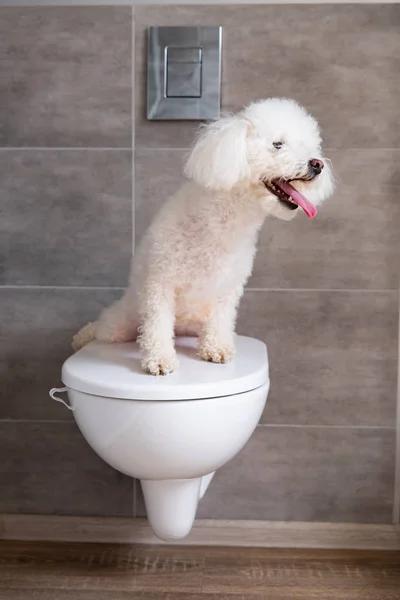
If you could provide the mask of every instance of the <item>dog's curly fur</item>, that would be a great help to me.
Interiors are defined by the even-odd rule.
[[[73,346],[75,351],[94,339],[112,342],[123,342],[138,339],[141,348],[143,369],[153,375],[170,373],[178,366],[174,345],[174,335],[199,335],[199,356],[204,360],[220,363],[229,361],[234,353],[234,334],[237,308],[253,264],[259,230],[268,214],[289,221],[301,210],[292,210],[278,199],[264,184],[276,179],[288,180],[316,206],[329,197],[334,189],[329,162],[321,157],[321,139],[317,121],[293,100],[273,98],[251,104],[236,115],[224,117],[202,128],[185,166],[185,174],[189,180],[163,206],[144,237],[134,258],[129,286],[121,299],[104,311],[97,322],[88,324],[74,337]],[[310,161],[316,158],[324,161],[325,166],[320,174],[310,180]]]

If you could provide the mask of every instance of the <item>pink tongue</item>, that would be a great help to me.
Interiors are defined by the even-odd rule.
[[[273,180],[273,182],[281,188],[285,192],[290,196],[295,203],[303,209],[307,216],[311,219],[315,217],[317,213],[317,210],[315,206],[297,190],[289,183],[283,180]]]

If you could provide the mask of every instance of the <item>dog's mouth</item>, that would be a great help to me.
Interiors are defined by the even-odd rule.
[[[314,218],[317,213],[316,207],[291,184],[289,180],[279,179],[274,179],[270,181],[262,180],[267,189],[275,195],[281,203],[291,210],[295,210],[299,207],[301,207],[310,219]]]

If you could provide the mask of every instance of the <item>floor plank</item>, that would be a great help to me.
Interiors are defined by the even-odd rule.
[[[268,593],[268,598],[323,598],[336,599],[340,593],[346,598],[370,598],[378,600],[388,597],[392,591],[400,599],[400,558],[387,556],[382,560],[376,560],[376,557],[355,556],[348,560],[316,558],[290,559],[270,558],[212,560],[206,563],[203,590],[207,592],[222,593],[236,592],[234,593],[264,594]]]
[[[23,590],[8,589],[4,590],[0,590],[0,600],[260,600],[260,595],[254,596],[239,594],[222,594],[209,594],[185,592],[181,593],[171,592],[135,592],[133,596],[131,592],[88,592],[64,590]]]
[[[155,546],[4,541],[0,543],[0,600],[236,600],[373,600],[400,600],[400,551],[372,551],[285,549]]]

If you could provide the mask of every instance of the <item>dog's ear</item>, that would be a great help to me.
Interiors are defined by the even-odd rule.
[[[234,117],[225,117],[204,127],[201,132],[188,158],[184,171],[186,176],[194,180],[199,184],[207,188],[225,190],[229,190],[239,181],[249,175],[249,165],[247,159],[247,135],[249,124],[245,119]]]

